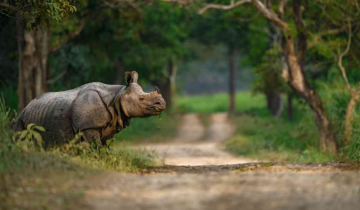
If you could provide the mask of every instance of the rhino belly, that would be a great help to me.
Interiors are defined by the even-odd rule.
[[[44,141],[47,146],[53,145],[65,142],[73,138],[74,132],[72,126],[70,112],[72,102],[75,97],[72,97],[67,94],[51,93],[45,96],[38,99],[34,99],[25,109],[22,117],[25,128],[28,124],[32,123],[43,126],[46,130],[42,135]]]

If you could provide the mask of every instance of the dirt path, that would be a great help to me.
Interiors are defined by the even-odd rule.
[[[164,157],[167,165],[144,171],[140,174],[124,174],[112,172],[107,172],[97,176],[92,180],[75,185],[73,189],[85,189],[84,197],[79,204],[86,209],[115,210],[203,210],[234,210],[243,209],[258,210],[265,209],[276,210],[287,209],[300,210],[309,209],[330,210],[337,209],[346,210],[358,209],[360,204],[360,163],[287,164],[250,162],[250,160],[232,156],[221,150],[219,143],[229,137],[234,129],[227,119],[227,114],[216,114],[211,116],[208,128],[202,126],[198,115],[185,115],[183,119],[178,137],[168,144],[145,145],[146,148],[155,149]]]
[[[199,119],[199,115],[193,114],[184,115],[178,131],[178,136],[173,141],[162,144],[147,144],[139,146],[144,147],[151,150],[155,150],[164,161],[165,165],[172,165],[176,166],[187,165],[193,166],[198,165],[217,165],[232,164],[253,162],[253,160],[245,159],[240,157],[236,157],[222,150],[220,143],[232,135],[234,131],[234,126],[229,122],[227,113],[220,113],[216,114],[212,114],[209,119],[209,127],[206,129]]]

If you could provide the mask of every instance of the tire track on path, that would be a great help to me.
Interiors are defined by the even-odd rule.
[[[183,116],[178,130],[178,134],[176,138],[169,142],[158,144],[149,143],[140,145],[140,147],[156,151],[161,158],[163,158],[166,165],[172,165],[176,166],[187,165],[193,166],[200,165],[220,165],[244,163],[253,162],[253,160],[243,158],[234,156],[224,151],[221,144],[233,134],[234,130],[234,125],[231,124],[227,113],[216,113],[209,116],[209,127],[205,128],[202,124],[198,114],[188,114]]]

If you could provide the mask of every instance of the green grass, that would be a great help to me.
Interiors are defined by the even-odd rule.
[[[323,154],[318,148],[318,140],[316,128],[311,119],[304,119],[298,122],[292,122],[282,119],[275,119],[271,117],[263,117],[244,115],[233,117],[233,120],[237,127],[235,135],[226,142],[226,150],[234,154],[260,160],[269,161],[292,162],[321,162],[337,160],[339,157],[333,157]]]
[[[166,141],[175,137],[177,133],[177,127],[180,121],[181,116],[180,115],[164,113],[160,116],[155,116],[147,118],[135,118],[131,119],[130,126],[126,128],[122,131],[115,135],[115,138],[118,143],[125,142],[129,143],[150,142],[162,142]]]
[[[219,94],[196,96],[187,96],[179,97],[178,102],[178,106],[177,111],[184,113],[205,113],[224,112],[228,112],[228,103],[229,99],[228,94],[224,93],[219,93]],[[259,94],[254,95],[249,91],[245,91],[243,92],[238,92],[236,95],[236,112],[253,111],[258,111],[263,112],[259,114],[267,113],[267,109],[264,109],[265,97]]]

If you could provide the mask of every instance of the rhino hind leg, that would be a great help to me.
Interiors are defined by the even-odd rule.
[[[25,130],[25,127],[23,122],[22,119],[21,114],[16,120],[12,126],[12,129],[16,132],[20,131]]]

